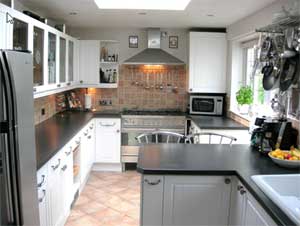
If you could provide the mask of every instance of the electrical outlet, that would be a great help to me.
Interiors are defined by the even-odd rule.
[[[100,106],[111,106],[112,104],[112,100],[104,99],[105,100],[100,100],[99,103]]]
[[[45,108],[42,108],[41,111],[41,115],[44,116],[46,112],[45,113]]]

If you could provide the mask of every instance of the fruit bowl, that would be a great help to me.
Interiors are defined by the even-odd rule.
[[[269,157],[273,160],[272,161],[280,166],[288,168],[300,168],[300,162],[299,157],[297,161],[296,159],[297,157],[294,158],[294,160],[284,159],[284,157],[282,156],[288,155],[292,155],[291,153],[293,152],[289,151],[279,151],[281,152],[277,155],[273,153],[277,151],[273,151],[268,153]]]

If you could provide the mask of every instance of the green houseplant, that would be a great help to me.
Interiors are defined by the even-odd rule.
[[[253,92],[251,87],[249,86],[242,86],[236,94],[236,99],[238,104],[238,108],[241,114],[248,114],[249,110],[249,106],[253,103]]]

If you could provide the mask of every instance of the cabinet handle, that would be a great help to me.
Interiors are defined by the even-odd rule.
[[[70,147],[70,151],[69,152],[65,152],[65,153],[68,157],[72,152],[72,147]]]
[[[80,80],[81,85],[83,82],[83,80]]]
[[[227,178],[224,180],[225,184],[230,184],[231,183],[231,179]]]
[[[36,92],[38,90],[35,88],[33,88],[33,92]]]
[[[52,168],[54,171],[59,167],[60,163],[60,161],[62,160],[58,159],[58,164],[56,166],[52,166]]]
[[[89,127],[92,131],[93,128],[93,125]]]
[[[192,91],[194,89],[190,88],[189,91]]]
[[[119,129],[115,132],[120,133],[120,130]]]
[[[103,124],[101,121],[100,124],[101,126],[110,127],[117,125],[116,124],[115,122],[111,124]]]
[[[65,171],[67,169],[67,165],[65,165],[60,169],[63,171]]]
[[[91,135],[90,135],[86,138],[91,139]]]
[[[39,184],[38,182],[38,188],[42,187],[45,182],[45,175],[42,175],[42,180]]]
[[[87,136],[88,132],[84,132],[84,136]]]
[[[153,182],[151,182],[147,179],[143,180],[149,185],[153,186],[158,185],[161,181],[159,178],[157,181]]]
[[[80,139],[77,141],[75,141],[76,145],[80,145]]]
[[[68,81],[67,86],[70,86],[72,84],[69,82]]]
[[[61,84],[57,84],[57,87],[61,87]]]
[[[240,194],[243,195],[247,192],[243,189],[241,191],[240,189]]]
[[[239,185],[237,187],[238,192],[239,191],[244,188],[242,187],[244,186]]]
[[[43,202],[44,199],[46,195],[46,190],[44,189],[41,191],[43,192],[43,196],[42,197],[38,199],[39,203]]]

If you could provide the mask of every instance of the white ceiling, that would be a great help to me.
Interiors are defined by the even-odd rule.
[[[145,27],[178,28],[205,27],[225,27],[247,16],[252,14],[276,1],[277,0],[191,0],[185,11],[154,11],[132,10],[99,10],[93,0],[20,0],[21,3],[35,12],[40,12],[43,16],[63,22],[72,27],[84,28],[107,27],[113,27],[117,28],[126,27],[145,28]],[[76,12],[78,15],[70,15],[70,12]],[[140,13],[145,11],[146,15],[140,15]],[[206,16],[213,13],[214,17]]]

